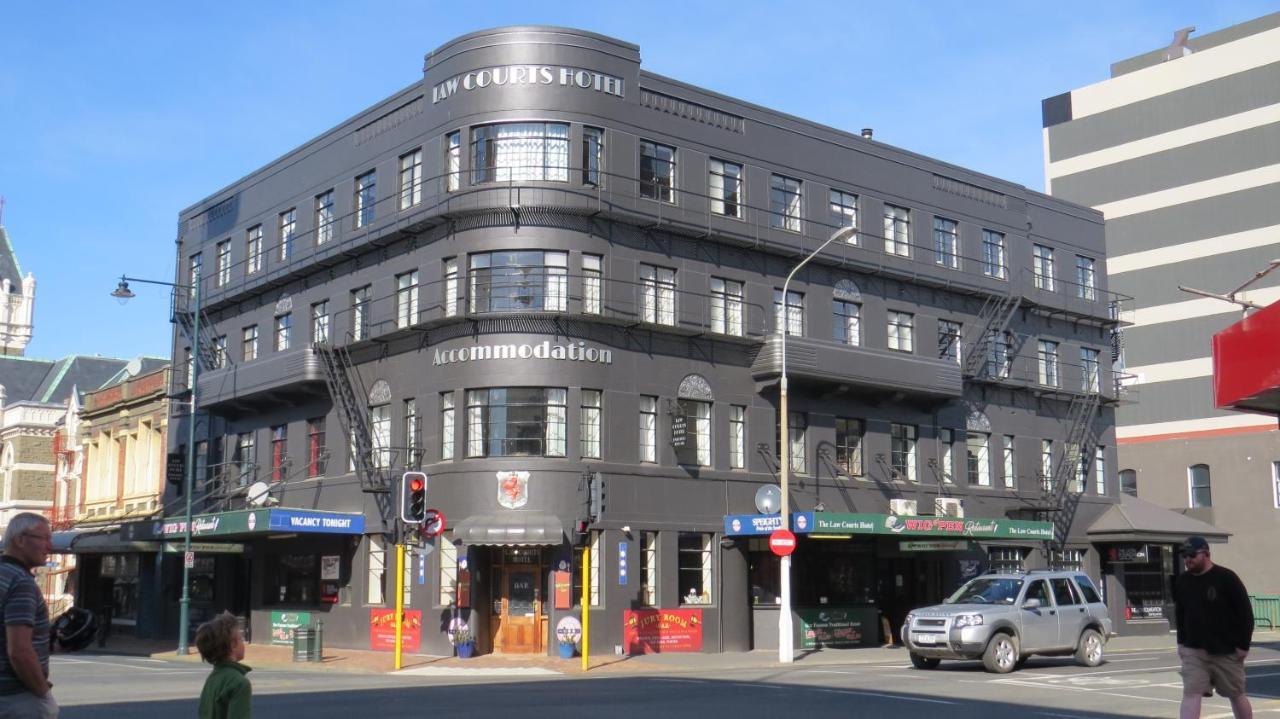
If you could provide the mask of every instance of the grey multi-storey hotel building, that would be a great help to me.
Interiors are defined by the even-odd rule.
[[[1271,556],[1280,544],[1280,437],[1274,415],[1248,414],[1214,406],[1212,336],[1238,320],[1242,306],[1180,290],[1184,287],[1224,295],[1245,285],[1277,258],[1280,242],[1280,13],[1276,13],[1188,40],[1184,31],[1167,47],[1113,64],[1110,79],[1043,101],[1047,185],[1052,195],[1094,207],[1106,216],[1107,272],[1112,288],[1135,298],[1131,325],[1123,330],[1122,356],[1124,371],[1133,375],[1132,393],[1141,400],[1117,409],[1121,489],[1154,503],[1208,521],[1234,534],[1230,543],[1215,549],[1215,558],[1239,571],[1253,592],[1279,590]],[[1239,297],[1260,306],[1280,300],[1280,272],[1255,282]]]
[[[393,96],[180,213],[176,278],[199,286],[202,307],[195,535],[202,551],[230,547],[229,553],[201,555],[194,616],[226,606],[247,616],[255,640],[287,640],[290,625],[324,619],[327,643],[383,647],[395,571],[397,477],[419,468],[429,476],[428,503],[445,514],[447,530],[405,566],[408,605],[421,651],[447,652],[448,627],[467,623],[486,652],[546,652],[562,619],[589,604],[592,651],[737,650],[776,644],[780,569],[765,537],[779,519],[755,508],[757,490],[778,483],[778,390],[784,333],[790,392],[791,507],[796,510],[795,596],[802,644],[874,643],[914,605],[937,601],[964,578],[990,568],[1072,565],[1101,583],[1108,549],[1130,540],[1133,528],[1117,525],[1113,407],[1119,401],[1109,350],[1123,299],[1106,290],[1102,217],[1095,211],[883,144],[644,72],[637,46],[584,31],[519,26],[466,35],[427,55],[423,77]],[[194,305],[184,291],[176,300],[175,367],[183,368]],[[125,529],[130,541],[173,540],[183,534],[180,517]],[[832,236],[836,239],[784,289],[787,273]],[[583,594],[579,544],[592,549]]]

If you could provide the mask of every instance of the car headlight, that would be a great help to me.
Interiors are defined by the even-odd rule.
[[[915,617],[913,613],[908,613],[905,618],[904,622],[904,626],[909,627],[911,626]]]
[[[962,614],[957,616],[953,625],[957,629],[974,626],[980,626],[984,624],[983,615],[979,614]]]

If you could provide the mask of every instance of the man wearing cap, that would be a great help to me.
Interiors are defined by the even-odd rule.
[[[1254,624],[1251,605],[1244,585],[1234,572],[1211,561],[1208,542],[1201,536],[1191,536],[1182,544],[1181,551],[1185,571],[1176,578],[1174,590],[1178,652],[1184,688],[1179,719],[1196,719],[1200,717],[1202,698],[1216,688],[1219,694],[1229,699],[1235,719],[1252,719],[1252,708],[1246,694],[1244,661],[1250,647]]]

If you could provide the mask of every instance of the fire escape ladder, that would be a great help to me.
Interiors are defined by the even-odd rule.
[[[182,334],[194,349],[198,347],[197,357],[202,371],[217,369],[219,364],[216,347],[216,338],[213,331],[214,325],[207,313],[201,309],[199,327],[199,343],[193,339],[194,320],[195,314],[192,308],[192,299],[189,291],[184,288],[175,288],[171,295],[171,321],[177,324]]]
[[[368,395],[345,347],[333,347],[326,344],[315,344],[313,348],[321,360],[329,393],[335,406],[344,435],[350,438],[356,471],[362,491],[369,493],[384,493],[389,491],[389,476],[387,471],[375,465],[371,423],[366,405],[362,398]]]
[[[972,378],[982,376],[989,371],[989,361],[992,344],[999,341],[1009,326],[1021,302],[1021,296],[1013,294],[1011,290],[1005,294],[990,297],[985,301],[974,326],[978,331],[973,341],[969,343],[969,350],[962,368],[964,378]]]
[[[1050,484],[1045,490],[1045,505],[1048,509],[1054,529],[1049,549],[1060,550],[1064,548],[1083,491],[1076,491],[1072,488],[1080,475],[1083,460],[1093,456],[1098,439],[1094,426],[1094,422],[1101,404],[1101,394],[1095,391],[1075,395],[1069,406],[1067,415],[1068,431],[1054,468]]]

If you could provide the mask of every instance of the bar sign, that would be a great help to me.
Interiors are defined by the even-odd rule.
[[[618,579],[619,585],[628,585],[628,560],[627,556],[628,546],[628,542],[619,542],[619,560]]]

